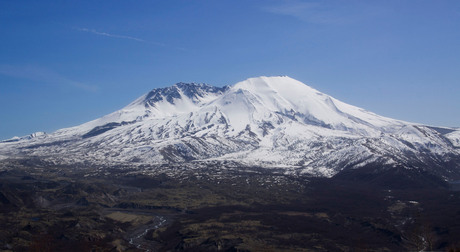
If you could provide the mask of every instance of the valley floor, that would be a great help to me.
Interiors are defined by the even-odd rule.
[[[0,249],[4,251],[392,251],[425,250],[458,251],[460,247],[460,193],[443,184],[397,186],[367,177],[360,180],[352,180],[345,176],[340,176],[329,179],[293,177],[259,172],[241,173],[236,176],[223,176],[216,179],[203,171],[200,176],[191,175],[175,178],[163,174],[144,175],[139,171],[128,171],[120,169],[104,169],[95,174],[91,169],[52,167],[11,162],[2,164],[0,175]]]

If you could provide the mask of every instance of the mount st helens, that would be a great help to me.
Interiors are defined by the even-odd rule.
[[[440,176],[446,180],[460,179],[460,129],[429,126],[387,118],[342,102],[287,76],[250,78],[231,86],[217,87],[204,84],[179,83],[167,88],[157,88],[140,97],[124,108],[103,117],[75,127],[62,129],[50,134],[36,133],[29,136],[7,140],[0,143],[0,157],[4,159],[10,158],[35,157],[56,164],[128,165],[133,166],[171,164],[220,164],[224,170],[226,162],[236,166],[256,166],[288,174],[331,177],[344,170],[374,165],[422,170]]]
[[[0,249],[18,251],[306,251],[412,251],[435,250],[458,251],[460,191],[460,129],[430,126],[387,118],[337,100],[289,77],[260,77],[246,80],[231,86],[215,87],[205,84],[179,83],[170,87],[154,89],[120,110],[87,123],[48,134],[41,132],[0,142]]]

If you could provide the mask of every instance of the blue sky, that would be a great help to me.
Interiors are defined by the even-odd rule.
[[[460,126],[460,1],[430,0],[344,1],[269,1],[218,1],[127,1],[25,1],[1,0],[0,6],[0,140],[40,131],[51,132],[60,128],[74,126],[99,117],[121,108],[153,88],[169,86],[177,82],[202,82],[220,86],[234,83],[254,76],[288,75],[338,99],[382,115],[403,120],[441,126]]]

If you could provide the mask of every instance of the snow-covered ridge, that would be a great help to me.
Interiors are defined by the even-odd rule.
[[[16,136],[10,139],[8,139],[1,141],[0,142],[5,142],[3,143],[10,142],[16,142],[22,140],[29,140],[35,138],[45,138],[47,134],[44,132],[34,132],[36,133],[28,134],[30,135],[20,137]]]
[[[217,87],[204,84],[179,83],[170,87],[155,89],[140,97],[122,109],[95,120],[75,127],[59,130],[54,133],[32,138],[22,138],[0,144],[0,156],[29,155],[43,156],[56,162],[125,163],[149,164],[213,160],[217,162],[229,160],[244,164],[268,167],[282,167],[289,173],[331,176],[343,169],[363,166],[370,163],[419,167],[441,163],[460,156],[460,129],[430,127],[384,117],[340,101],[287,76],[251,78],[231,86]]]

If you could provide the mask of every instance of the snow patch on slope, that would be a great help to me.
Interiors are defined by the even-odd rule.
[[[445,135],[456,148],[460,148],[460,130],[455,130],[457,131],[454,131]]]

